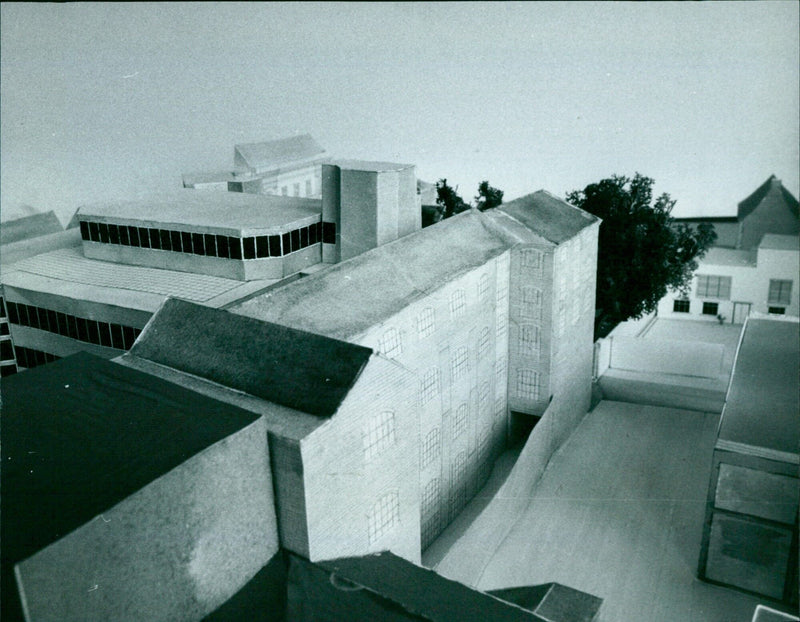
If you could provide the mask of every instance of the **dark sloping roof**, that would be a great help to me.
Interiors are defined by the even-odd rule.
[[[63,227],[55,214],[52,210],[47,212],[36,214],[2,222],[0,226],[0,244],[6,244],[33,238],[44,235],[63,231]]]
[[[132,355],[191,374],[295,410],[326,417],[334,414],[358,378],[372,353],[368,348],[275,324],[265,322],[175,299],[168,299],[155,315],[131,350]]]
[[[790,194],[783,186],[781,182],[773,174],[760,186],[750,195],[738,204],[738,219],[742,220],[750,214],[764,202],[768,198],[777,203],[782,203],[796,216],[800,215],[800,208],[797,199]]]
[[[720,426],[720,439],[785,452],[797,454],[800,438],[800,324],[790,321],[749,318],[735,363],[726,405]]]
[[[572,238],[587,226],[600,221],[597,217],[568,203],[544,190],[540,190],[533,193],[503,204],[496,208],[505,212],[521,222],[534,232],[553,243],[559,244]]]
[[[464,622],[545,621],[537,615],[437,574],[433,571],[413,564],[389,552],[378,554],[320,562],[315,565],[337,574],[338,579],[345,579],[359,585],[376,594],[393,602],[406,612],[434,622]]]
[[[322,155],[326,151],[308,134],[291,137],[271,141],[236,144],[235,148],[246,162],[248,166],[258,169],[278,168],[285,164]]]
[[[257,420],[257,416],[240,409],[197,394],[157,378],[81,352],[60,361],[2,379],[2,417],[0,423],[2,442],[2,521],[0,525],[2,545],[2,596],[4,616],[11,613],[10,604],[16,601],[13,566],[92,519],[208,447]]]

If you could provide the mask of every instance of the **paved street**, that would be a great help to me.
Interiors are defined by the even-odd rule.
[[[600,622],[694,622],[749,622],[758,600],[736,591],[702,583],[695,578],[711,459],[711,451],[719,416],[711,414],[603,401],[585,420],[552,460],[526,508],[494,553],[486,553],[486,542],[498,538],[487,521],[476,520],[437,567],[441,573],[484,590],[557,581],[604,598]],[[475,554],[484,556],[480,564],[475,563]],[[460,564],[459,556],[470,563]]]

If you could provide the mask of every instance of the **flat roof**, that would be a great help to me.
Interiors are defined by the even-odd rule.
[[[397,171],[414,167],[414,164],[408,164],[378,161],[370,161],[354,159],[336,159],[329,163],[337,166],[342,169],[348,170],[374,172]]]
[[[286,407],[322,417],[329,417],[333,415],[356,382],[372,353],[371,349],[331,338],[175,299],[168,299],[147,325],[129,353],[133,356],[188,373]]]
[[[758,247],[759,248],[773,250],[796,251],[800,251],[800,237],[796,235],[783,235],[767,233],[763,237]]]
[[[556,244],[560,244],[572,238],[587,226],[600,222],[599,218],[559,198],[544,190],[540,190],[533,193],[503,204],[496,208],[508,214],[521,222],[533,232]]]
[[[167,296],[213,305],[218,297],[226,303],[241,293],[242,297],[255,289],[278,281],[268,280],[247,282],[200,274],[121,264],[85,258],[79,246],[57,250],[21,260],[2,272],[2,282],[7,286],[49,294],[155,312]]]
[[[800,322],[786,320],[748,318],[735,363],[730,387],[720,426],[719,439],[797,455],[800,438],[800,331]]]
[[[150,226],[179,229],[183,226],[194,227],[208,227],[234,234],[259,234],[297,221],[321,216],[321,199],[229,192],[203,192],[191,189],[184,189],[180,192],[156,196],[150,199],[120,202],[109,202],[81,207],[78,213],[81,220],[99,218],[134,224],[145,222]]]
[[[2,437],[2,476],[3,514],[0,526],[2,543],[2,594],[4,609],[17,598],[13,566],[94,518],[200,452],[258,420],[257,415],[176,386],[158,378],[84,353],[79,353],[53,363],[7,377],[1,382],[3,410],[0,425]]]
[[[509,249],[524,236],[516,239],[504,234],[496,223],[501,216],[470,210],[389,243],[260,296],[227,307],[235,313],[341,339],[351,338],[397,313],[413,301],[424,297],[446,285],[449,281],[478,267]],[[523,235],[528,231],[517,224]]]

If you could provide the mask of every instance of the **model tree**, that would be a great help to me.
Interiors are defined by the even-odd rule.
[[[457,193],[458,187],[454,188],[448,185],[445,177],[436,183],[437,199],[437,204],[443,209],[443,218],[448,218],[453,215],[470,209],[470,205],[463,200]]]
[[[653,311],[669,288],[686,291],[690,285],[693,273],[710,245],[717,239],[712,225],[701,224],[695,230],[685,224],[677,225],[670,214],[676,202],[664,193],[653,202],[652,195],[653,179],[636,173],[633,179],[616,175],[567,194],[567,201],[601,218],[598,246],[595,333],[595,339],[605,336],[618,323]]]
[[[483,181],[479,184],[478,193],[474,200],[477,208],[482,211],[496,207],[502,204],[504,192],[497,188],[490,186],[488,181]]]

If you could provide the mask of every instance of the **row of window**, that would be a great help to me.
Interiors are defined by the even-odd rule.
[[[101,223],[90,221],[80,221],[81,238],[87,241],[150,249],[178,252],[197,255],[240,260],[283,256],[321,242],[335,244],[335,223],[319,222],[280,234],[240,238],[232,236]]]
[[[93,320],[21,303],[7,302],[9,321],[14,324],[38,329],[54,333],[80,341],[122,350],[129,350],[140,333],[141,329],[114,323]]]
[[[312,196],[313,192],[312,181],[307,179],[305,182],[305,196],[308,197]],[[300,197],[300,183],[293,183],[293,197]],[[284,185],[285,186],[281,186],[281,194],[284,196],[288,196],[288,186]]]
[[[58,360],[61,357],[35,349],[15,345],[14,349],[18,367],[31,368]]]
[[[676,299],[673,303],[673,312],[680,313],[690,313],[690,301],[685,299]],[[715,302],[703,301],[702,314],[707,315],[717,316],[719,312],[719,305]],[[785,315],[785,307],[773,306],[768,306],[768,314],[779,315]]]

